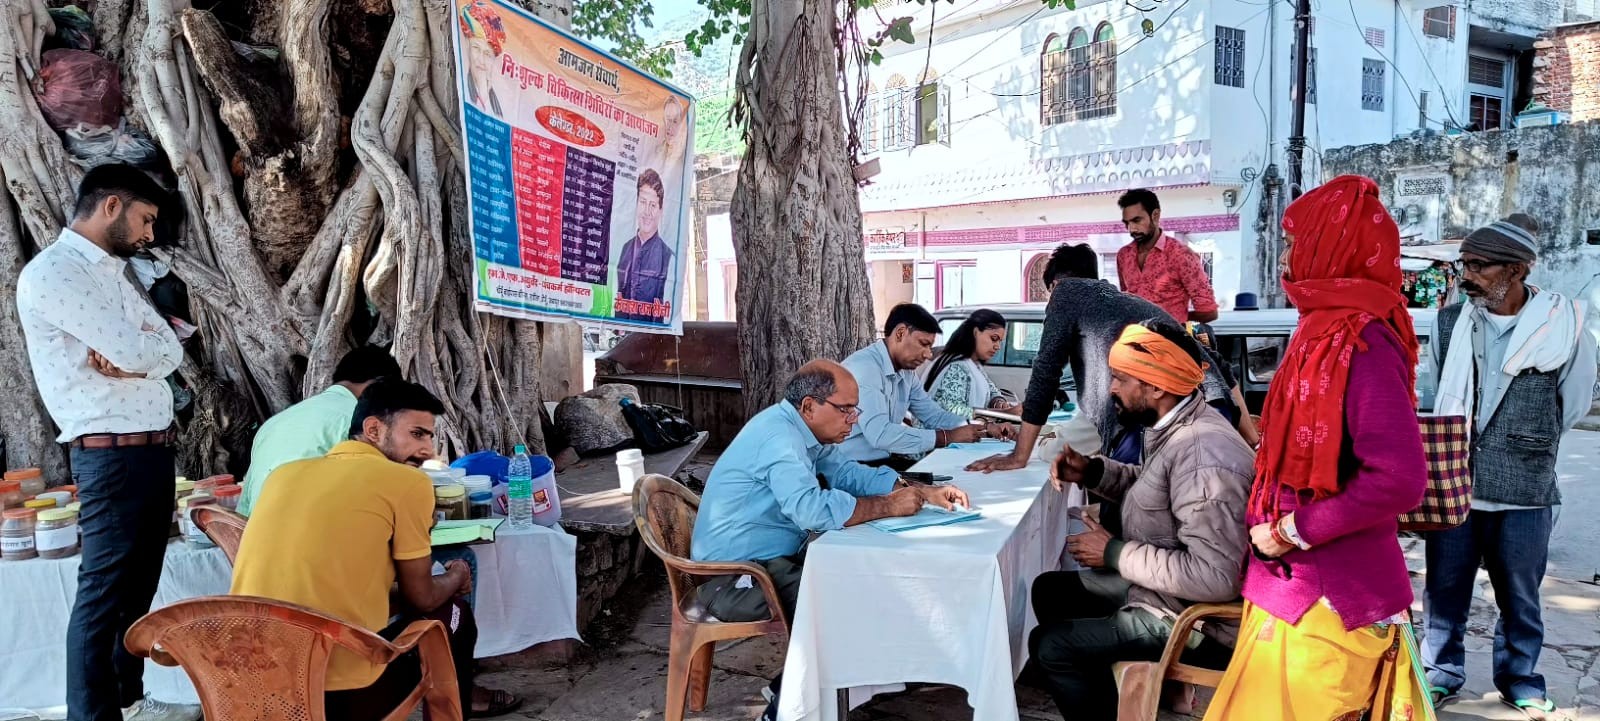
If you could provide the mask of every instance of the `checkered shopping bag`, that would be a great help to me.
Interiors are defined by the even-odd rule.
[[[1464,522],[1470,509],[1472,493],[1472,481],[1469,462],[1470,438],[1467,419],[1462,416],[1419,416],[1418,421],[1421,429],[1428,470],[1428,483],[1423,501],[1417,508],[1399,517],[1400,531],[1434,531],[1452,528]]]

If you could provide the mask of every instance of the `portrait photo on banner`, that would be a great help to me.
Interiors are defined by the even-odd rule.
[[[500,0],[454,0],[458,19],[455,43],[476,279],[475,308],[512,317],[602,323],[633,331],[681,333],[681,294],[689,232],[695,102],[691,95]]]

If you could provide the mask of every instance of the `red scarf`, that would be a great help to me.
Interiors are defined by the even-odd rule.
[[[1366,348],[1359,335],[1369,322],[1384,322],[1399,338],[1405,351],[1410,384],[1414,389],[1418,345],[1401,287],[1398,229],[1379,198],[1378,185],[1368,178],[1348,175],[1337,178],[1305,194],[1286,209],[1282,225],[1292,240],[1283,288],[1301,316],[1272,382],[1262,411],[1261,440],[1250,507],[1253,514],[1275,520],[1282,487],[1310,493],[1315,500],[1339,492],[1338,464],[1344,435],[1344,403],[1352,354]]]

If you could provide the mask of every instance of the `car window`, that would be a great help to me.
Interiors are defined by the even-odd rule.
[[[1009,325],[1002,361],[1003,365],[1017,367],[1031,367],[1038,351],[1043,332],[1043,323],[1035,321],[1011,321]]]
[[[1288,343],[1288,337],[1251,337],[1246,340],[1248,350],[1246,371],[1250,382],[1265,384],[1269,383],[1282,363],[1283,355]]]
[[[947,318],[939,321],[941,337],[940,339],[941,345],[948,342],[950,337],[957,327],[964,321],[959,318]]]

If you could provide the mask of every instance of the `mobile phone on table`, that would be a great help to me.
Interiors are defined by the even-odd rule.
[[[900,477],[910,482],[925,485],[933,485],[952,481],[953,477],[946,475],[938,475],[928,472],[907,471],[900,473]]]

